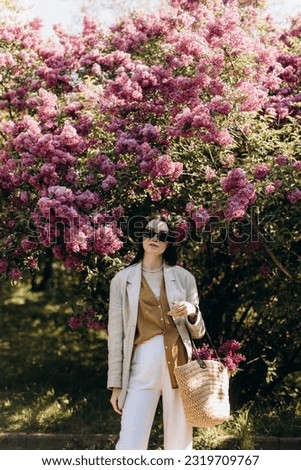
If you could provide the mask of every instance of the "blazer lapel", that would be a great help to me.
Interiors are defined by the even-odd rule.
[[[167,298],[169,305],[170,309],[172,307],[172,303],[175,299],[176,282],[176,279],[173,267],[168,265],[164,262],[164,275],[166,292]]]
[[[128,297],[130,309],[130,320],[133,326],[135,326],[137,322],[138,308],[139,298],[141,286],[141,276],[142,278],[141,269],[141,262],[133,266],[128,275],[127,280],[127,286],[126,286]]]

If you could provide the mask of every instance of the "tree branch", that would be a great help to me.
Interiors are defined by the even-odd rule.
[[[258,228],[256,221],[254,217],[252,217],[253,228],[255,229],[255,232],[258,237],[258,240],[261,242],[267,253],[273,261],[276,266],[292,281],[299,283],[301,282],[301,280],[298,278],[292,275],[286,268],[279,260],[271,249],[268,245],[264,238],[261,234]]]

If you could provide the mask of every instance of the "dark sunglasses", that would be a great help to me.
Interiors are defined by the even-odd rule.
[[[157,232],[152,229],[146,229],[146,230],[142,232],[142,236],[150,239],[156,237],[158,240],[163,242],[170,241],[170,237],[171,238],[168,233],[163,231]]]

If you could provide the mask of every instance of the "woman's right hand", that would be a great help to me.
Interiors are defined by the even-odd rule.
[[[115,412],[121,415],[122,414],[122,410],[118,407],[118,399],[122,389],[120,388],[113,388],[111,397],[110,401],[113,408]]]

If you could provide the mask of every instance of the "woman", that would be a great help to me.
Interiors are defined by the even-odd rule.
[[[130,450],[147,449],[152,425],[159,399],[162,394],[164,433],[164,450],[183,450],[192,448],[192,426],[186,422],[182,402],[173,371],[176,366],[184,364],[191,356],[192,350],[189,332],[193,338],[201,338],[205,332],[205,327],[198,305],[198,296],[195,279],[187,270],[176,265],[177,256],[168,225],[163,217],[155,217],[146,224],[134,263],[117,273],[110,283],[110,295],[108,337],[109,366],[108,375],[108,388],[112,390],[111,403],[115,411],[122,415],[120,436],[116,446],[117,450]]]

